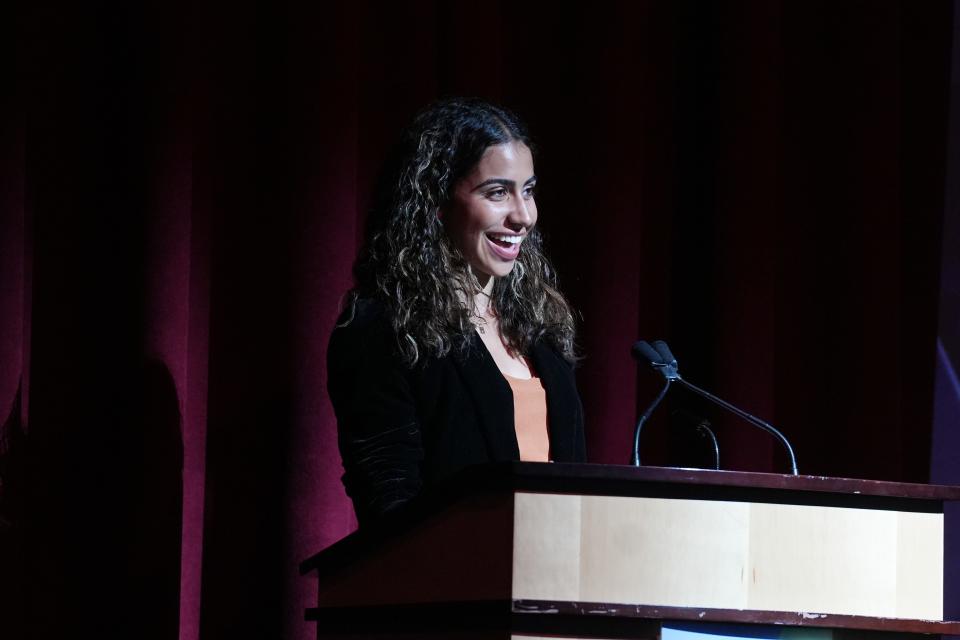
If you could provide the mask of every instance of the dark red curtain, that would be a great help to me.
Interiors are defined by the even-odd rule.
[[[314,594],[296,563],[355,528],[341,485],[335,426],[325,390],[325,347],[360,239],[372,179],[394,135],[419,107],[444,94],[478,95],[512,106],[528,120],[538,141],[541,223],[566,291],[580,313],[581,381],[592,462],[625,463],[636,413],[658,391],[655,378],[637,374],[628,350],[637,337],[668,339],[686,377],[780,426],[795,443],[801,473],[925,482],[928,468],[948,105],[951,2],[609,2],[561,8],[557,4],[436,2],[401,3],[137,3],[31,7],[7,24],[18,73],[3,107],[0,196],[0,633],[55,638],[88,631],[105,638],[309,638],[314,630],[302,617]],[[684,437],[679,408],[713,421],[719,434],[724,469],[785,470],[783,456],[768,439],[677,391],[643,435],[645,462],[686,465],[698,443]]]

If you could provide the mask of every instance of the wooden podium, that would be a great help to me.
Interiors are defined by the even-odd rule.
[[[318,606],[307,610],[307,619],[317,621],[318,638],[674,638],[673,625],[688,630],[697,622],[707,636],[768,638],[891,637],[924,634],[960,634],[960,622],[943,620],[944,500],[960,500],[960,488],[818,477],[627,466],[514,463],[471,470],[438,495],[430,496],[381,526],[353,534],[302,563],[301,573],[318,572]]]

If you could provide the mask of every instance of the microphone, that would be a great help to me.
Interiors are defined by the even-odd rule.
[[[648,409],[641,416],[636,426],[634,436],[632,465],[640,466],[639,445],[639,437],[643,425],[666,394],[672,383],[676,382],[705,398],[769,433],[782,444],[788,453],[792,475],[798,475],[798,471],[794,451],[786,437],[778,430],[771,425],[698,387],[686,381],[679,375],[677,361],[664,341],[658,340],[651,345],[642,340],[635,343],[632,349],[632,355],[642,362],[646,362],[655,370],[663,375],[666,382],[660,393]]]
[[[671,357],[666,358],[645,341],[638,341],[633,345],[632,352],[633,356],[641,362],[646,361],[650,366],[664,375],[666,382],[654,400],[641,415],[635,427],[631,462],[632,466],[640,466],[639,445],[640,434],[644,424],[666,395],[672,383],[679,378],[675,359],[667,352]]]
[[[681,424],[692,427],[694,431],[707,441],[709,445],[712,464],[711,468],[714,470],[719,470],[719,447],[717,439],[712,429],[709,420],[683,409],[679,409],[672,412],[671,416],[679,420]]]
[[[714,433],[710,427],[710,423],[708,420],[704,419],[697,424],[696,428],[702,435],[708,439],[711,445],[711,452],[713,459],[713,470],[720,470],[719,455],[719,448],[717,439]]]

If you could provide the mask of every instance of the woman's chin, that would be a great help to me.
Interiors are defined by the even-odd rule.
[[[474,269],[482,281],[485,281],[490,278],[501,278],[509,276],[514,267],[516,261],[510,261],[508,262],[501,262],[498,264],[491,264],[483,265],[482,268],[476,268]]]

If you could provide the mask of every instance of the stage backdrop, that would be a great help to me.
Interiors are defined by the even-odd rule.
[[[939,310],[939,328],[936,353],[935,394],[930,477],[931,482],[960,485],[960,363],[960,37],[960,13],[955,2],[950,91],[950,122],[942,242],[941,292]],[[946,541],[945,615],[960,620],[960,503],[947,504],[948,537]]]
[[[310,638],[314,629],[302,619],[314,593],[296,564],[356,527],[342,487],[333,416],[325,388],[325,348],[359,245],[372,179],[392,138],[417,109],[441,95],[479,95],[513,107],[528,120],[539,144],[540,220],[566,292],[579,312],[580,386],[587,414],[589,457],[594,462],[625,463],[636,411],[653,397],[658,382],[636,372],[628,351],[638,337],[669,340],[687,378],[771,421],[792,437],[803,473],[923,482],[929,477],[948,119],[952,4],[948,2],[609,2],[566,7],[509,2],[293,3],[241,1],[216,5],[176,2],[31,8],[5,24],[4,48],[17,63],[16,82],[3,101],[0,165],[0,636],[62,637],[88,632],[103,638]],[[717,426],[724,469],[785,470],[783,457],[766,437],[676,392],[643,437],[645,462],[685,465],[702,445],[683,435],[684,423],[706,417]]]

